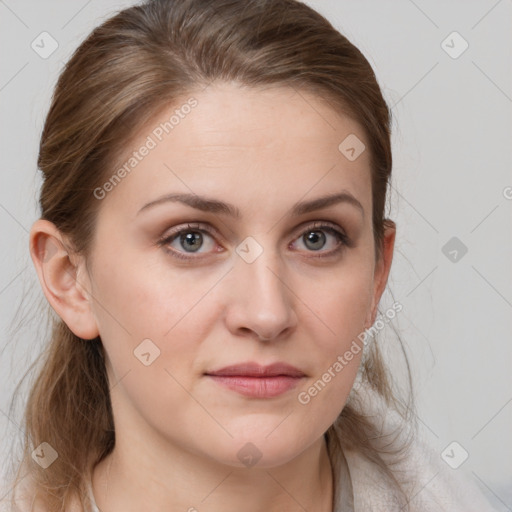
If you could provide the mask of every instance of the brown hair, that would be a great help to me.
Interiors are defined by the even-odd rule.
[[[385,224],[392,222],[384,218],[386,195],[392,167],[390,134],[391,115],[370,65],[363,54],[318,13],[297,0],[154,0],[123,10],[96,28],[74,53],[59,77],[41,138],[38,166],[44,176],[40,197],[41,217],[51,222],[68,237],[76,251],[86,256],[90,253],[99,202],[92,192],[109,178],[109,173],[128,140],[163,107],[175,103],[177,99],[215,81],[232,81],[248,87],[280,85],[311,92],[360,123],[367,139],[370,152],[375,256],[379,259]],[[33,482],[32,493],[40,497],[45,510],[65,511],[73,496],[77,496],[81,507],[88,511],[90,504],[84,495],[91,466],[104,458],[114,447],[115,435],[102,340],[83,340],[75,336],[61,319],[54,315],[50,343],[40,358],[41,366],[31,387],[24,418],[25,437],[21,468],[27,468]],[[400,486],[376,441],[381,435],[375,422],[364,414],[364,407],[352,393],[339,418],[326,434],[330,456],[343,448],[357,450],[373,462],[400,490]],[[389,377],[377,343],[372,342],[362,364],[361,377],[405,420],[413,404],[402,405]],[[58,460],[45,470],[31,460],[31,451],[42,442],[47,442],[58,451]]]

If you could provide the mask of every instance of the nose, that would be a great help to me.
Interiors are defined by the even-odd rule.
[[[296,328],[297,320],[294,304],[296,300],[290,286],[287,282],[287,276],[281,261],[271,249],[265,249],[260,256],[250,263],[246,261],[241,257],[235,256],[234,267],[230,273],[227,292],[228,300],[226,315],[226,324],[231,333],[236,336],[248,335],[263,341],[277,340],[289,335]]]

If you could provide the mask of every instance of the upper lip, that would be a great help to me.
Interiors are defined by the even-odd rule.
[[[259,377],[273,377],[278,376],[301,377],[305,376],[304,372],[291,365],[281,362],[279,362],[264,366],[254,362],[246,362],[228,366],[217,370],[206,372],[206,375],[221,376],[236,376]]]

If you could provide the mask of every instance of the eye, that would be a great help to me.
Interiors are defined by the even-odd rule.
[[[215,246],[212,236],[209,232],[209,229],[199,224],[194,225],[188,224],[186,228],[179,229],[159,241],[159,245],[168,247],[171,254],[177,258],[186,259],[190,259],[194,258],[184,255],[182,251],[192,254],[194,253],[198,253],[203,246],[206,246],[206,252],[210,252],[211,248]],[[205,236],[210,239],[210,242],[204,243]]]
[[[323,221],[321,221],[307,227],[306,230],[302,231],[302,235],[296,240],[302,243],[307,252],[321,252],[321,254],[315,256],[323,257],[332,256],[339,253],[344,247],[350,245],[348,237],[338,228],[333,224]],[[331,245],[331,250],[322,250],[327,245]],[[329,238],[331,239],[330,244],[329,243]]]
[[[180,259],[189,260],[198,259],[193,254],[209,253],[214,252],[222,252],[222,249],[215,249],[216,245],[214,238],[214,234],[208,226],[200,224],[187,224],[187,226],[180,229],[176,229],[159,240],[158,244],[166,249],[172,256]],[[336,225],[323,221],[319,221],[301,231],[301,236],[294,240],[302,242],[306,252],[320,252],[313,257],[327,257],[336,255],[346,246],[350,246],[350,242],[348,238]],[[326,244],[331,245],[332,250],[322,251]],[[205,248],[204,252],[199,250]]]

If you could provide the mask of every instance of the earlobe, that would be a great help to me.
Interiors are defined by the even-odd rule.
[[[90,295],[86,292],[90,287],[85,272],[79,272],[83,262],[70,248],[71,247],[66,238],[51,222],[39,218],[32,227],[30,234],[30,252],[44,295],[56,313],[67,325],[74,334],[83,339],[95,339],[99,334],[96,321],[93,313]]]

